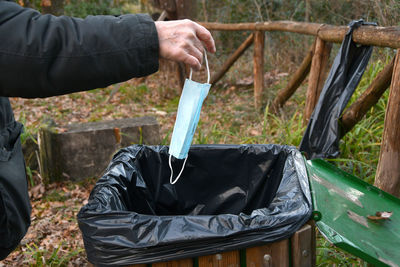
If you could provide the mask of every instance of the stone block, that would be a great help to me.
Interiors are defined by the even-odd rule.
[[[41,174],[45,182],[69,179],[74,180],[79,180],[90,177],[97,177],[101,175],[118,149],[134,144],[144,144],[155,145],[160,143],[159,126],[154,117],[139,117],[109,121],[74,124],[63,126],[42,128],[39,132],[38,139],[40,154],[40,166]]]

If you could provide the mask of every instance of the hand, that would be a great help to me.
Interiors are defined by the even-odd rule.
[[[159,21],[155,22],[156,27],[158,34],[159,42],[160,56],[166,59],[183,62],[196,70],[200,70],[202,62],[204,49],[202,44],[204,44],[208,51],[212,53],[216,51],[214,40],[208,30],[202,26],[190,20],[186,19],[185,20],[167,21]]]

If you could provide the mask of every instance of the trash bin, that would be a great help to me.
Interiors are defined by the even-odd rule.
[[[312,212],[311,198],[304,159],[295,147],[276,145],[196,145],[191,147],[185,168],[179,181],[174,186],[169,183],[168,146],[151,146],[135,145],[120,150],[113,158],[104,175],[99,180],[91,193],[88,204],[81,208],[78,219],[89,261],[98,266],[125,265],[173,260],[229,251],[263,244],[287,238],[307,222]],[[176,162],[173,169],[179,169],[182,163]]]

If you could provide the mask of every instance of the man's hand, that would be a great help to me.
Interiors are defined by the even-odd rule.
[[[156,27],[158,34],[159,42],[160,56],[166,59],[183,62],[196,70],[200,70],[203,57],[203,43],[209,52],[214,53],[216,50],[214,41],[209,31],[202,26],[190,20],[186,19],[185,20],[167,21],[159,21],[155,22]]]

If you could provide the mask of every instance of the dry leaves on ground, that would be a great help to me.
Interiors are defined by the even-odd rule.
[[[42,184],[38,184],[30,189],[31,205],[32,203],[31,225],[27,233],[21,242],[20,246],[1,263],[6,266],[22,266],[26,265],[41,266],[84,266],[88,264],[80,231],[77,224],[76,216],[82,205],[86,204],[92,186],[74,184],[65,182],[67,183],[55,183],[46,187]]]

